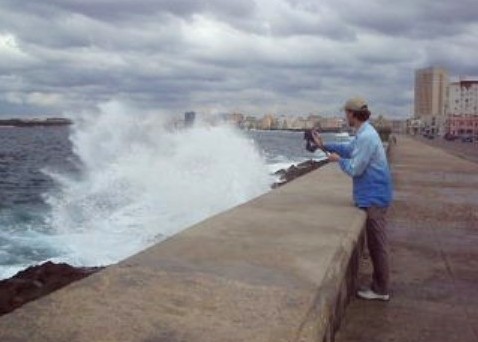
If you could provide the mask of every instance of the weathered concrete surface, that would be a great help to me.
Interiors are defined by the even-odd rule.
[[[146,342],[203,341],[207,342],[248,341],[315,341],[330,340],[339,321],[356,273],[359,259],[356,245],[363,230],[364,214],[351,204],[351,181],[334,165],[329,165],[248,203],[210,219],[121,263],[30,304],[0,318],[0,341],[142,341]]]
[[[427,139],[418,135],[413,137],[415,139],[428,145],[439,148],[459,157],[473,162],[478,163],[478,141],[471,142],[463,142],[459,139],[452,141],[448,141],[442,138],[438,137],[434,139]]]
[[[387,303],[354,300],[347,309],[344,321],[337,335],[337,341],[343,342],[362,341],[372,342],[399,341],[426,341],[441,342],[458,341],[463,342],[478,341],[478,165],[406,137],[399,137],[397,144],[391,148],[391,158],[396,189],[396,200],[390,211],[389,237],[391,241],[392,295],[391,302]],[[370,268],[364,268],[363,275],[370,273]]]

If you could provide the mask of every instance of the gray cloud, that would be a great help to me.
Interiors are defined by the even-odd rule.
[[[407,37],[413,39],[440,39],[445,36],[454,36],[467,30],[467,25],[476,22],[478,15],[478,3],[473,0],[452,1],[444,0],[405,0],[398,2],[392,2],[381,0],[368,0],[364,2],[352,2],[344,0],[333,1],[333,6],[337,9],[344,21],[351,23],[361,28],[369,29],[381,34],[397,37]]]
[[[457,3],[440,0],[403,1],[396,3],[374,0],[355,2],[340,0],[259,0],[253,1],[133,0],[52,0],[47,2],[3,0],[0,6],[0,115],[25,114],[55,115],[84,110],[94,110],[100,104],[111,99],[124,100],[142,109],[174,114],[190,109],[201,111],[240,111],[258,114],[269,112],[301,114],[312,112],[336,114],[346,97],[356,95],[368,97],[377,112],[399,116],[409,116],[411,107],[414,69],[432,64],[442,65],[457,75],[478,75],[477,56],[478,5],[475,0],[464,0]]]

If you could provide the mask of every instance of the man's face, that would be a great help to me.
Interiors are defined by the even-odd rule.
[[[355,117],[354,119],[353,114],[351,111],[347,110],[345,110],[345,111],[347,122],[350,127],[354,127],[355,125],[355,119],[354,121]]]

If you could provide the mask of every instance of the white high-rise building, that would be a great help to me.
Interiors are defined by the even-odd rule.
[[[478,141],[478,80],[461,80],[458,82],[450,82],[447,109],[447,118],[445,128],[446,132],[452,136],[465,137],[471,137]]]
[[[458,82],[453,82],[449,84],[449,88],[447,110],[447,115],[478,115],[478,80],[461,80]]]

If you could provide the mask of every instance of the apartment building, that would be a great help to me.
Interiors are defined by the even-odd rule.
[[[428,67],[430,68],[418,69],[415,73],[415,97],[414,110],[415,118],[419,119],[423,122],[425,130],[431,134],[435,134],[439,133],[445,121],[445,116],[447,101],[447,90],[449,81],[447,69],[433,67]]]
[[[449,84],[448,100],[447,107],[447,115],[478,115],[478,80],[461,80],[458,82],[453,82]]]
[[[467,136],[473,136],[478,140],[478,80],[460,80],[460,81],[450,83],[448,95],[447,116],[445,127],[446,132],[454,136],[462,137]]]

